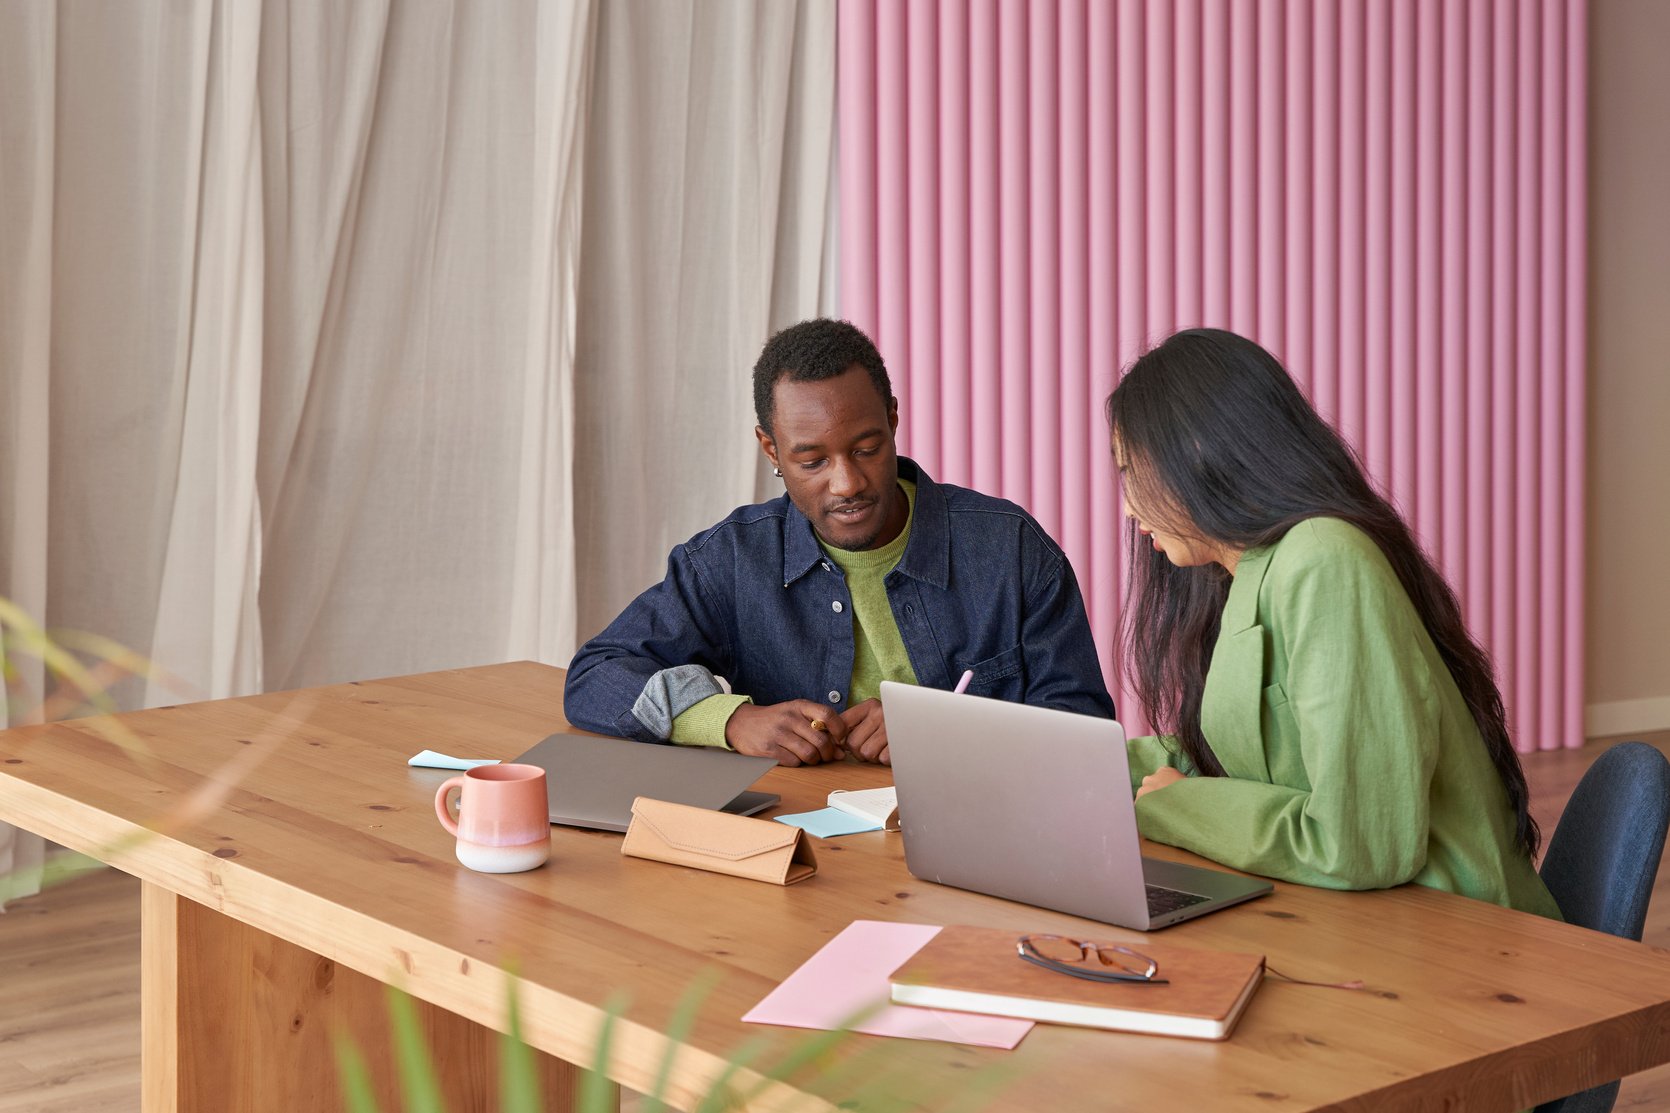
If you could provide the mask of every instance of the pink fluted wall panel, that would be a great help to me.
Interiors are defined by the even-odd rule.
[[[877,338],[902,400],[902,446],[938,476],[1019,501],[1062,541],[1077,570],[1100,645],[1110,654],[1125,579],[1121,514],[1100,411],[1119,368],[1176,327],[1233,327],[1273,349],[1356,448],[1460,593],[1469,624],[1495,657],[1516,738],[1524,749],[1582,743],[1586,0],[841,0],[838,30],[841,311]],[[1136,723],[1130,692],[1118,691],[1125,718]]]

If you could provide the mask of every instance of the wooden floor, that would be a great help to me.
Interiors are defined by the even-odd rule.
[[[139,1109],[139,882],[114,870],[103,870],[11,904],[0,917],[0,1111],[40,1113],[128,1113]]]
[[[0,1113],[134,1113],[139,1109],[138,884],[131,877],[106,869],[12,904],[0,917]],[[1600,740],[1580,750],[1538,753],[1523,759],[1532,791],[1532,807],[1547,836],[1584,770],[1613,740]],[[1617,1110],[1670,1110],[1670,1065],[1632,1077],[1624,1082]],[[1670,949],[1670,860],[1661,868],[1644,941]],[[1645,738],[1670,755],[1670,731]]]

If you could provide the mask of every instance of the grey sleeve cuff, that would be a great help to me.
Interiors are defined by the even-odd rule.
[[[674,718],[709,696],[725,693],[724,689],[711,671],[701,665],[689,664],[662,670],[651,676],[632,707],[632,714],[644,727],[663,740],[671,736]]]

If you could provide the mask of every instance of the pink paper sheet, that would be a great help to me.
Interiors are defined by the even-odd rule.
[[[937,926],[859,920],[852,923],[809,959],[741,1019],[748,1022],[828,1030],[840,1027],[859,1011],[889,1000],[888,977],[941,929]],[[1013,1049],[1033,1026],[1031,1021],[897,1005],[886,1004],[850,1027],[855,1031],[869,1034]]]

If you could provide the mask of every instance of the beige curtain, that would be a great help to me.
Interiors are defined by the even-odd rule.
[[[666,4],[647,0],[407,0],[142,0],[111,6],[12,0],[0,11],[0,592],[50,624],[100,632],[154,657],[203,698],[527,657],[558,663],[659,572],[669,546],[742,502],[772,491],[756,460],[748,369],[770,329],[827,308],[834,45],[834,1]],[[39,843],[0,833],[0,868],[25,864]],[[128,706],[178,700],[182,693],[154,684],[120,692]]]
[[[51,0],[27,0],[7,9],[0,38],[0,591],[34,617],[47,610],[49,430],[43,418],[48,406],[52,287],[53,172],[55,144],[53,121],[57,29]],[[13,896],[38,891],[45,842],[40,837],[0,823],[0,906]],[[37,661],[19,655],[8,660],[5,644],[0,641],[0,672],[9,671],[23,691],[42,692],[43,677]],[[0,700],[0,726],[7,725],[25,711]]]
[[[593,120],[585,163],[587,202],[581,279],[577,408],[582,481],[577,487],[581,636],[591,636],[639,591],[663,576],[668,549],[745,502],[780,493],[753,438],[752,364],[770,331],[831,308],[834,291],[825,271],[834,121],[834,3],[669,3],[635,0],[600,7]]]
[[[589,4],[269,4],[261,58],[269,249],[260,487],[267,514],[260,599],[268,687],[287,687],[524,657],[559,660],[573,645],[572,423],[574,304],[581,195],[579,164],[588,107],[593,16]]]

